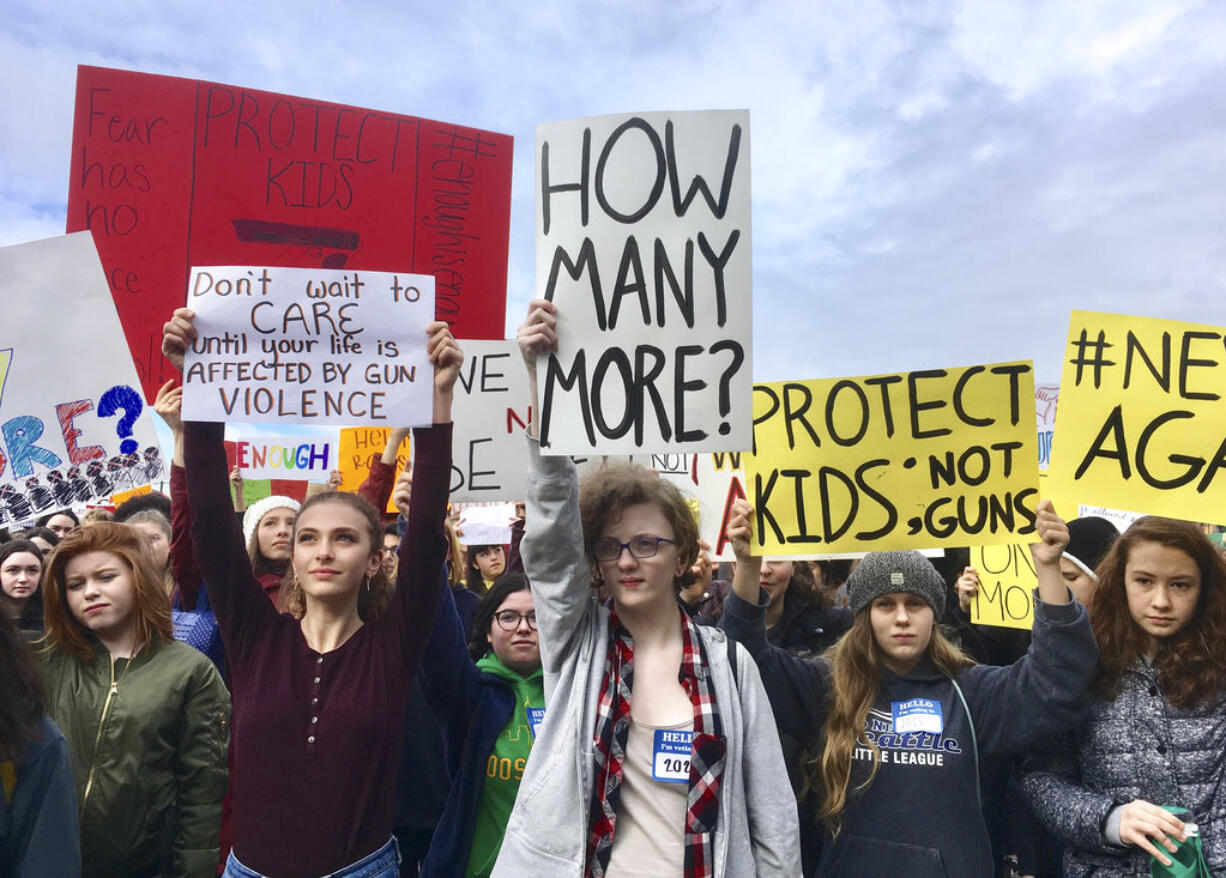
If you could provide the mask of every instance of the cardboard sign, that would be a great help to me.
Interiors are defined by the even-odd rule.
[[[558,303],[558,352],[540,357],[541,449],[551,454],[719,451],[748,449],[751,440],[750,405],[752,350],[749,129],[746,110],[593,117],[537,127],[537,282],[540,295]]]
[[[331,470],[336,469],[338,443],[337,436],[297,437],[254,437],[235,440],[237,465],[246,479],[264,479],[283,478],[323,482],[328,480]]]
[[[462,510],[457,527],[457,533],[460,543],[467,546],[478,545],[503,545],[511,543],[511,523],[515,517],[515,507],[513,503],[499,503],[490,505],[466,505]]]
[[[453,401],[453,440],[451,498],[452,502],[478,502],[494,500],[522,500],[526,495],[526,474],[528,466],[528,450],[524,432],[531,418],[527,377],[517,343],[513,341],[464,341],[465,361],[456,384]]]
[[[84,66],[78,68],[68,207],[67,230],[92,229],[147,400],[174,372],[160,354],[161,325],[183,301],[190,265],[269,265],[432,274],[436,281],[436,312],[460,338],[502,338],[504,331],[512,150],[512,137],[419,118],[200,81]]]
[[[979,574],[980,586],[970,605],[970,618],[973,623],[1030,630],[1033,625],[1033,591],[1038,584],[1033,558],[1027,544],[1014,543],[999,545],[973,547],[970,552],[970,564]]]
[[[289,496],[301,502],[305,499],[306,490],[309,482],[301,479],[269,478],[260,479],[244,478],[242,483],[244,504],[245,508],[268,496]],[[238,440],[225,440],[224,444],[230,471],[238,462]],[[231,483],[231,496],[234,497],[234,489]],[[323,481],[316,477],[313,481]]]
[[[1038,438],[1038,462],[1041,470],[1047,470],[1050,464],[1050,455],[1054,436],[1055,422],[1059,392],[1059,385],[1037,385],[1035,389],[1035,397]]]
[[[152,486],[147,484],[125,491],[113,494],[110,499],[110,505],[117,508],[129,499],[147,494],[152,493]]]
[[[380,459],[387,444],[390,429],[385,427],[357,427],[340,430],[338,468],[342,475],[341,491],[356,492],[367,478],[372,463]],[[397,452],[395,478],[399,477],[410,460],[411,436],[406,436]],[[392,514],[398,513],[391,495],[389,497],[385,512]]]
[[[0,300],[5,304],[0,332],[0,526],[50,510],[88,503],[162,479],[168,471],[144,404],[102,268],[90,234],[85,233],[0,248]]]
[[[527,441],[524,434],[531,419],[528,383],[517,343],[512,341],[463,341],[465,360],[456,384],[453,405],[453,459],[450,500],[454,502],[518,501],[526,497],[526,479],[529,458]],[[646,464],[646,457],[571,455],[579,467],[596,466],[607,459],[638,460]]]
[[[1071,318],[1064,365],[1051,473],[1058,489],[1078,502],[1214,524],[1226,516],[1226,420],[1226,352],[1223,348],[1226,328],[1141,317],[1074,311]]]
[[[804,559],[819,553],[1007,543],[1033,531],[1037,489],[1036,434],[1030,408],[1033,395],[1033,368],[1029,361],[866,377],[758,384],[754,388],[755,453],[745,457],[746,490],[756,511],[755,540],[762,555]]]
[[[433,277],[392,273],[228,266],[193,269],[187,303],[195,312],[198,337],[185,357],[183,380],[183,419],[317,425],[392,424],[399,426],[429,425],[433,418],[433,368],[426,355],[426,325],[433,320]]]
[[[714,453],[710,454],[655,454],[641,461],[656,470],[660,476],[676,484],[695,506],[700,538],[711,547],[709,553],[713,561],[734,561],[736,557],[726,533],[732,505],[738,499],[745,499],[744,476],[741,466],[742,453]]]

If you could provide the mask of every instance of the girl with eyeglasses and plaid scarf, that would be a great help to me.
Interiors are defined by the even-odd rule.
[[[591,473],[581,486],[570,458],[541,456],[532,425],[527,524],[522,550],[539,624],[547,713],[538,731],[494,872],[495,878],[587,875],[591,878],[797,876],[800,872],[796,812],[769,705],[752,660],[714,629],[697,627],[677,604],[676,591],[697,554],[697,526],[682,493],[640,466],[608,466]],[[556,305],[535,299],[518,334],[532,389],[532,411],[537,412],[536,356],[557,348]],[[604,583],[611,597],[607,607],[594,599],[592,585]]]

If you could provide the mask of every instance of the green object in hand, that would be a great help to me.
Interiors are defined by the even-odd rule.
[[[1172,865],[1166,866],[1151,856],[1151,878],[1212,878],[1205,860],[1201,840],[1198,835],[1189,834],[1187,838],[1178,848],[1174,854],[1167,852],[1172,861]],[[1171,806],[1161,806],[1186,823],[1187,809]]]

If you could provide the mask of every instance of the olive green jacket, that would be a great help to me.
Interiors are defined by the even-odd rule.
[[[227,756],[230,708],[229,693],[213,664],[199,651],[179,642],[155,643],[130,660],[114,659],[97,643],[92,661],[82,662],[53,647],[42,652],[48,692],[48,711],[67,739],[79,802],[82,862],[85,876],[129,875],[155,869],[164,862],[174,876],[212,876],[216,874],[221,805],[228,783]]]

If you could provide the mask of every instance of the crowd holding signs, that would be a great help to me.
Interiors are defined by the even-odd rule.
[[[145,718],[169,704],[174,737],[210,739],[198,778],[174,782],[173,822],[209,824],[200,839],[128,868],[172,832],[118,854],[111,874],[154,874],[153,860],[193,858],[192,874],[214,874],[227,777],[237,832],[225,874],[249,874],[237,851],[270,874],[396,872],[389,781],[401,751],[450,766],[450,828],[404,862],[453,857],[422,874],[526,875],[546,859],[562,874],[626,874],[650,857],[687,878],[800,872],[799,828],[779,736],[822,750],[799,764],[826,812],[807,821],[824,874],[913,871],[947,855],[950,874],[992,874],[987,827],[978,751],[1011,758],[1076,725],[1088,693],[1112,710],[1125,672],[1167,686],[1186,663],[1193,685],[1162,692],[1172,706],[1199,709],[1190,691],[1226,664],[1180,654],[1217,649],[1189,620],[1226,618],[1226,565],[1196,526],[1146,516],[1133,546],[1117,533],[1144,512],[1213,524],[1226,504],[1226,328],[1072,311],[1060,386],[1037,384],[1030,360],[858,375],[754,383],[749,112],[662,112],[610,115],[540,125],[535,145],[537,297],[516,341],[504,340],[512,139],[480,129],[207,82],[80,67],[66,236],[0,249],[0,291],[8,307],[0,341],[0,528],[27,528],[39,513],[135,500],[170,481],[170,495],[121,523],[59,521],[65,540],[44,560],[35,527],[3,551],[29,558],[3,570],[6,620],[46,606],[48,691],[97,672],[97,760],[113,696],[155,691]],[[898,843],[865,835],[919,790],[943,804]],[[1122,849],[1141,831],[1117,794],[1091,816],[1087,836]],[[548,764],[531,795],[516,798],[538,736]],[[274,834],[248,816],[284,811],[329,789]],[[146,412],[152,400],[175,439],[170,469]],[[970,652],[974,636],[1022,651],[1001,662]],[[110,838],[81,803],[82,849]],[[153,628],[169,639],[169,623],[190,648],[147,650]],[[660,812],[613,835],[619,807]],[[187,662],[164,692],[143,669]],[[630,731],[635,670],[652,693]],[[198,742],[176,741],[164,762],[183,770]],[[68,648],[65,631],[75,624],[106,650]],[[416,721],[438,742],[400,741],[406,715]],[[1115,655],[1140,639],[1153,647],[1114,669]],[[669,809],[685,848],[663,842]],[[1128,568],[1127,612],[1110,604]],[[651,712],[689,721],[648,727]],[[716,561],[737,562],[717,589]],[[544,830],[562,853],[534,848]],[[651,690],[679,665],[679,684]],[[213,811],[184,803],[203,790]],[[829,561],[859,564],[839,579]],[[31,568],[47,596],[31,599]]]
[[[1097,504],[1214,519],[1226,489],[1215,473],[1226,464],[1218,328],[1074,311],[1061,387],[1035,387],[1030,363],[1007,363],[864,377],[752,384],[749,124],[746,112],[644,113],[540,125],[537,140],[537,266],[542,295],[560,305],[558,352],[542,357],[541,412],[531,412],[514,342],[502,341],[510,139],[489,132],[217,84],[84,67],[80,68],[68,226],[90,230],[102,264],[84,234],[5,250],[5,285],[73,291],[75,321],[54,326],[62,350],[88,339],[89,382],[52,407],[21,401],[22,387],[57,354],[46,344],[0,350],[5,379],[0,514],[19,519],[48,505],[95,500],[165,476],[137,386],[149,397],[166,375],[155,349],[162,319],[178,304],[194,308],[201,336],[186,360],[184,410],[193,419],[345,427],[341,433],[240,443],[237,463],[258,491],[261,479],[321,480],[339,466],[345,489],[355,489],[367,456],[350,447],[357,432],[429,422],[430,409],[423,327],[436,316],[449,320],[468,353],[457,391],[452,499],[461,503],[522,498],[526,451],[519,434],[537,416],[545,454],[633,455],[693,495],[702,533],[717,558],[731,558],[724,529],[732,501],[743,496],[755,505],[757,549],[770,556],[802,558],[886,548],[1019,545],[1033,529],[1037,468],[1052,462],[1052,495]],[[38,337],[16,304],[8,325],[14,340]],[[131,357],[117,348],[121,324]]]

